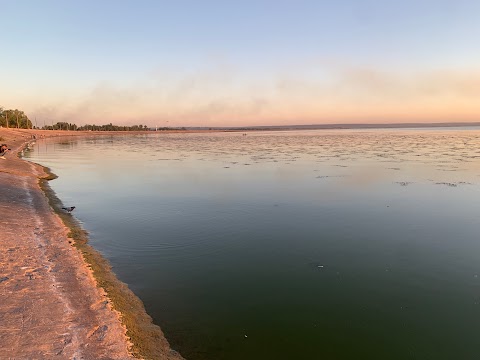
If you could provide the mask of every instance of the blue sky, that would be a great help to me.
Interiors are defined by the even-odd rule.
[[[476,100],[480,94],[480,49],[477,45],[480,34],[480,1],[359,1],[115,1],[2,1],[0,7],[2,15],[0,38],[4,52],[0,59],[0,78],[5,85],[0,88],[0,106],[23,109],[31,116],[44,117],[56,121],[134,123],[171,123],[181,125],[237,125],[297,123],[431,121],[452,121],[479,120],[480,108]]]

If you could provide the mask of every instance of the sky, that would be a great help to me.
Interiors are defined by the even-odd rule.
[[[251,0],[233,1],[186,0],[164,1],[89,0],[77,1],[51,0],[0,0],[0,106],[24,110],[40,126],[61,121],[79,124],[146,124],[150,126],[239,126],[258,125],[480,121],[480,0],[347,0],[313,1]]]

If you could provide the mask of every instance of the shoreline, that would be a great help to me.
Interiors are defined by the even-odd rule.
[[[0,352],[16,357],[63,356],[68,359],[78,355],[88,359],[106,358],[119,359],[133,358],[178,360],[183,359],[179,353],[171,349],[159,326],[155,325],[147,313],[141,300],[114,274],[108,261],[97,251],[88,244],[88,234],[73,216],[61,210],[62,203],[50,186],[48,182],[57,177],[47,168],[21,158],[17,155],[35,139],[30,138],[34,134],[41,137],[92,136],[92,132],[45,131],[20,129],[0,129],[0,139],[11,147],[12,151],[0,165],[0,180],[10,186],[4,190],[21,193],[26,192],[37,199],[30,200],[31,212],[35,214],[38,224],[32,228],[33,232],[48,235],[38,247],[32,248],[29,254],[20,255],[14,260],[8,259],[12,266],[0,266],[0,286],[5,287],[4,296],[10,289],[8,305],[0,305],[0,320],[11,320],[7,314],[14,308],[18,309],[22,332],[26,328],[24,319],[32,316],[24,306],[30,297],[40,297],[43,303],[56,305],[61,320],[53,321],[50,329],[43,327],[41,331],[33,329],[31,339],[19,343],[8,349],[13,335],[0,335]],[[30,283],[15,275],[15,271],[24,268],[23,264],[34,258],[48,271],[41,272],[40,267],[28,273],[25,278],[54,282],[54,291],[42,284],[43,292],[27,288]],[[7,225],[0,223],[0,230],[5,230],[14,235],[17,227],[30,221],[19,212],[6,218],[10,228],[4,229]],[[26,234],[20,238],[15,236],[0,246],[6,253],[15,248],[10,246],[37,235]],[[57,261],[58,254],[52,259],[41,255],[46,253],[59,251],[53,243],[52,234],[62,246],[62,261]],[[68,335],[59,351],[56,344],[48,344],[50,338],[55,338],[59,331]],[[11,296],[20,281],[28,290],[18,296]],[[0,210],[7,209],[12,202],[0,195]],[[39,323],[43,321],[41,311],[34,316]],[[71,291],[59,295],[57,289],[67,288]],[[72,293],[84,297],[81,302],[75,297],[70,299]],[[26,185],[20,189],[14,185],[23,181]],[[59,297],[64,303],[64,308],[58,309]],[[58,273],[70,274],[64,280]],[[49,228],[49,222],[55,223],[55,228]],[[77,301],[82,303],[82,308],[77,308]],[[61,312],[71,315],[67,319]],[[70,334],[69,329],[74,329],[75,334]],[[51,311],[42,315],[52,316]],[[9,244],[7,250],[1,247]],[[106,135],[105,131],[97,135]],[[125,132],[114,132],[121,135]]]

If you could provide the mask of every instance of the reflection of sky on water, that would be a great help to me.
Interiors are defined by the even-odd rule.
[[[451,129],[417,130],[360,130],[252,133],[172,134],[97,137],[39,142],[29,157],[52,168],[60,177],[51,184],[65,204],[78,206],[75,213],[92,235],[92,244],[110,259],[118,276],[132,287],[175,346],[189,359],[257,359],[368,358],[433,358],[437,359],[470,358],[476,351],[476,334],[480,331],[478,279],[480,272],[478,232],[480,161],[480,131]]]
[[[258,196],[265,192],[302,189],[297,196],[311,190],[307,197],[316,196],[321,191],[322,196],[356,187],[369,187],[394,182],[410,186],[420,183],[435,183],[454,186],[476,183],[480,174],[480,131],[437,130],[399,131],[324,131],[251,133],[244,137],[240,133],[148,135],[115,138],[107,137],[68,142],[64,144],[39,145],[36,150],[40,156],[46,150],[51,156],[54,163],[58,152],[73,149],[78,162],[69,171],[83,182],[115,189],[134,192],[138,178],[142,178],[142,188],[149,187],[153,192],[167,186],[170,195],[186,196],[205,191],[215,196],[226,196],[234,191],[243,190],[245,195]]]

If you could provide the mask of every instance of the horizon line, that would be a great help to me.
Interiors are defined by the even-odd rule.
[[[340,123],[318,124],[301,124],[279,125],[269,125],[235,126],[176,126],[171,128],[202,129],[256,129],[254,130],[263,129],[297,129],[301,128],[322,129],[334,129],[365,128],[397,128],[420,127],[452,127],[475,126],[480,126],[480,121],[469,122],[464,122],[409,122],[387,123]]]

